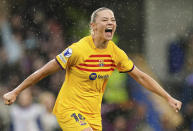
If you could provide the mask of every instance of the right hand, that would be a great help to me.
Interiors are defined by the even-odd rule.
[[[10,91],[12,92],[9,92],[3,95],[4,104],[6,105],[10,105],[15,102],[17,95],[14,91]]]

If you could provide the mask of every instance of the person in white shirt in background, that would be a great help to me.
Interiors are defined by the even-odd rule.
[[[41,115],[44,114],[44,108],[39,104],[33,103],[32,94],[30,89],[27,89],[21,93],[18,98],[18,104],[15,104],[10,107],[11,125],[11,130],[14,131],[42,131],[43,128],[41,120]]]

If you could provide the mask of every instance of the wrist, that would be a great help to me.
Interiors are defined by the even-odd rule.
[[[17,96],[20,92],[19,90],[15,89],[12,91],[11,91],[13,94]]]
[[[173,98],[168,94],[165,98],[167,101],[171,101]]]

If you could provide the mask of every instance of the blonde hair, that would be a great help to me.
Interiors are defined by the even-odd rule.
[[[100,7],[102,8],[99,8],[92,13],[90,23],[91,23],[95,22],[97,15],[98,12],[105,10],[109,10],[113,11],[111,9],[104,7]]]
[[[94,11],[93,12],[91,16],[90,23],[94,23],[96,20],[96,19],[98,12],[105,10],[109,10],[113,12],[111,9],[104,7],[100,7],[102,8],[99,8]],[[93,34],[94,33],[91,27],[90,28],[90,33]]]

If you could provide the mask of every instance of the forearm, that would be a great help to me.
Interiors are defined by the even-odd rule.
[[[39,81],[47,76],[48,76],[48,75],[60,70],[60,68],[56,61],[54,60],[56,59],[53,59],[40,69],[35,72],[28,77],[17,87],[12,91],[7,93],[3,95],[4,102],[6,105],[10,105],[15,101],[17,96],[25,89],[35,84]]]
[[[13,90],[17,95],[19,94],[25,89],[35,84],[43,78],[43,76],[41,76],[41,74],[37,71],[35,72],[29,76],[18,86]]]
[[[54,59],[53,59],[40,69],[35,72],[28,77],[17,87],[13,90],[17,95],[24,90],[24,89],[29,87],[35,84],[40,81],[40,80],[53,73],[59,70],[60,68],[59,66]]]
[[[157,82],[152,78],[146,74],[144,73],[143,72],[142,77],[140,77],[135,81],[138,81],[142,86],[151,91],[164,98],[167,100],[169,100],[171,97]]]
[[[166,100],[170,100],[171,98],[171,97],[158,83],[152,78],[148,75],[141,71],[136,67],[135,67],[133,71],[128,74],[130,75],[139,83],[144,87],[149,90],[166,99]]]
[[[177,112],[180,110],[182,103],[169,95],[155,80],[148,75],[141,71],[136,67],[130,72],[127,73],[133,77],[131,78],[133,78],[144,87],[160,96],[166,99],[170,105],[171,106],[175,109],[176,113]]]

